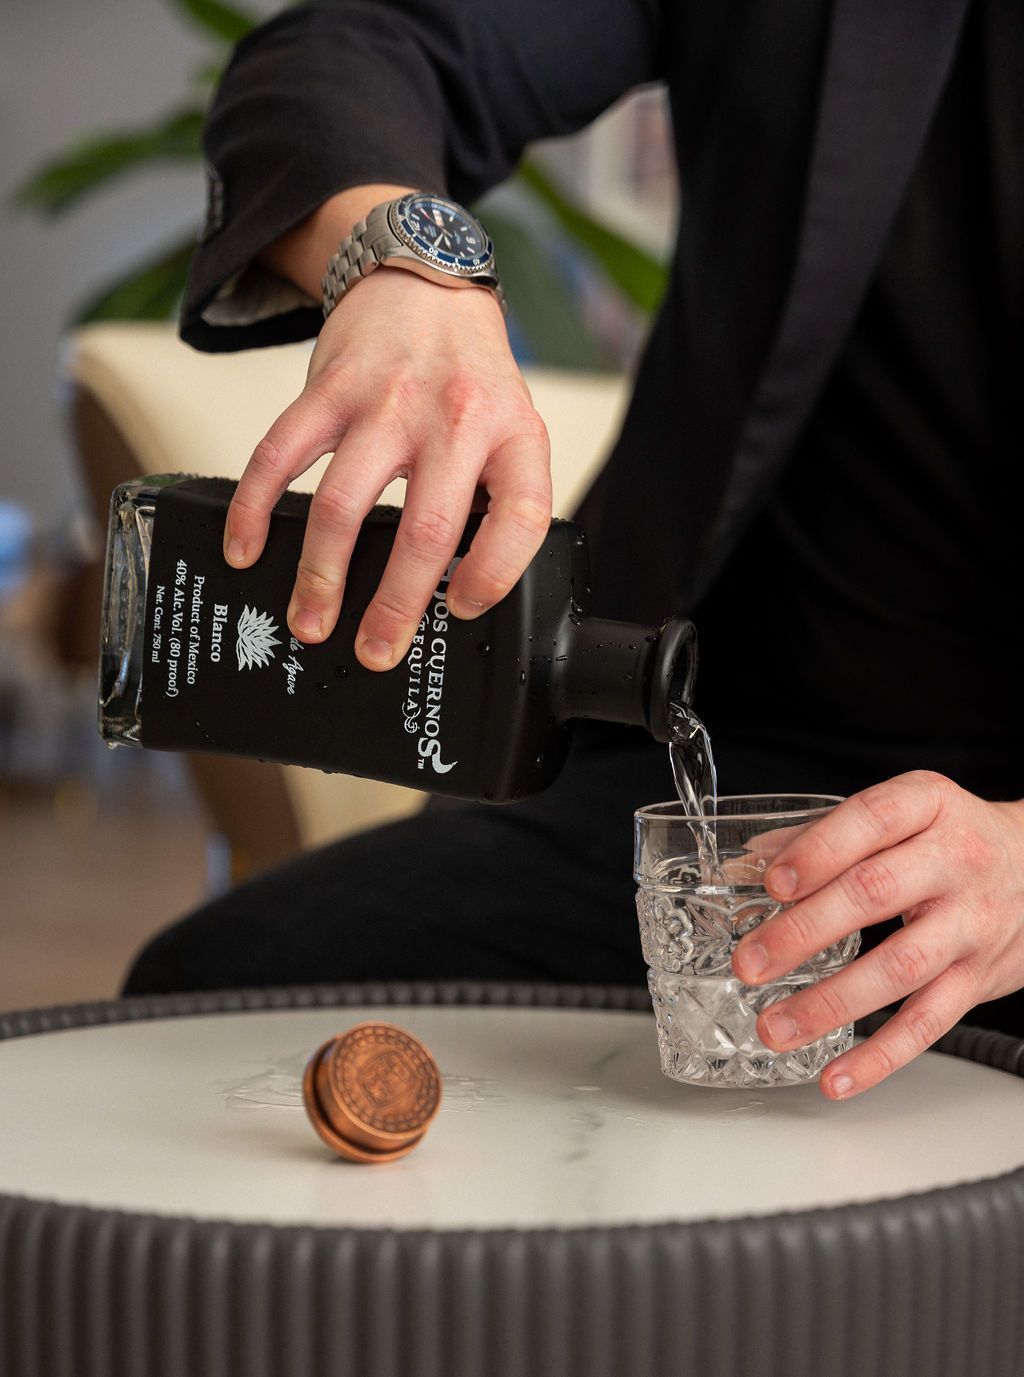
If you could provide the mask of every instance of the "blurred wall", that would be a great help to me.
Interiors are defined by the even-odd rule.
[[[10,209],[10,190],[43,159],[83,132],[149,119],[182,99],[189,71],[205,58],[210,48],[166,0],[5,0],[0,17],[0,283],[3,295],[0,337],[0,414],[4,432],[0,448],[0,498],[14,499],[28,506],[44,531],[57,523],[77,502],[53,381],[59,340],[74,303],[94,292],[123,267],[201,218],[203,190],[198,170],[179,168],[130,176],[53,223]]]

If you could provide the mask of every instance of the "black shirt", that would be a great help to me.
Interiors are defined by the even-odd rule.
[[[779,788],[829,784],[828,759],[860,758],[867,779],[918,766],[940,769],[990,797],[1019,795],[1024,687],[1024,618],[1021,614],[1024,489],[1019,415],[1020,301],[1013,294],[1020,266],[1018,163],[1024,132],[1015,85],[1024,79],[1024,60],[1014,0],[975,0],[922,156],[849,339],[780,484],[695,617],[701,636],[700,708],[716,739],[774,744],[784,760],[793,745],[821,762],[820,779],[779,780]]]

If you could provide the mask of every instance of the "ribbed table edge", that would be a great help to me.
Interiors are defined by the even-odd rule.
[[[1024,1167],[1010,1173],[902,1197],[802,1211],[674,1223],[513,1230],[376,1230],[273,1225],[126,1213],[0,1194],[0,1377],[400,1377],[768,1377],[1019,1377],[1024,1370]],[[398,982],[205,992],[32,1009],[0,1015],[0,1040],[149,1019],[290,1009],[422,1004],[651,1011],[643,987],[477,982]],[[1019,1076],[1024,1075],[1024,1040],[960,1024],[935,1049]],[[868,1034],[891,1016],[883,1011],[857,1027]]]

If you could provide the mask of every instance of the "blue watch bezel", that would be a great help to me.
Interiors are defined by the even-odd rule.
[[[477,275],[493,269],[494,257],[493,243],[480,221],[457,202],[436,193],[416,192],[403,197],[391,207],[389,217],[392,229],[401,242],[425,261],[452,275]],[[427,240],[415,232],[410,222],[410,213],[413,207],[424,203],[436,203],[456,212],[478,229],[486,247],[480,254],[470,257],[443,253],[433,249]]]

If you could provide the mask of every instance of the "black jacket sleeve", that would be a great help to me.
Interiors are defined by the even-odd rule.
[[[317,333],[320,313],[295,291],[286,307],[243,323],[223,308],[223,298],[263,248],[341,189],[369,182],[389,182],[439,190],[470,202],[508,176],[531,140],[578,131],[633,86],[661,76],[660,0],[319,0],[284,11],[240,42],[209,111],[204,143],[210,189],[207,224],[194,256],[182,313],[181,337],[202,350],[227,350],[282,343]]]

